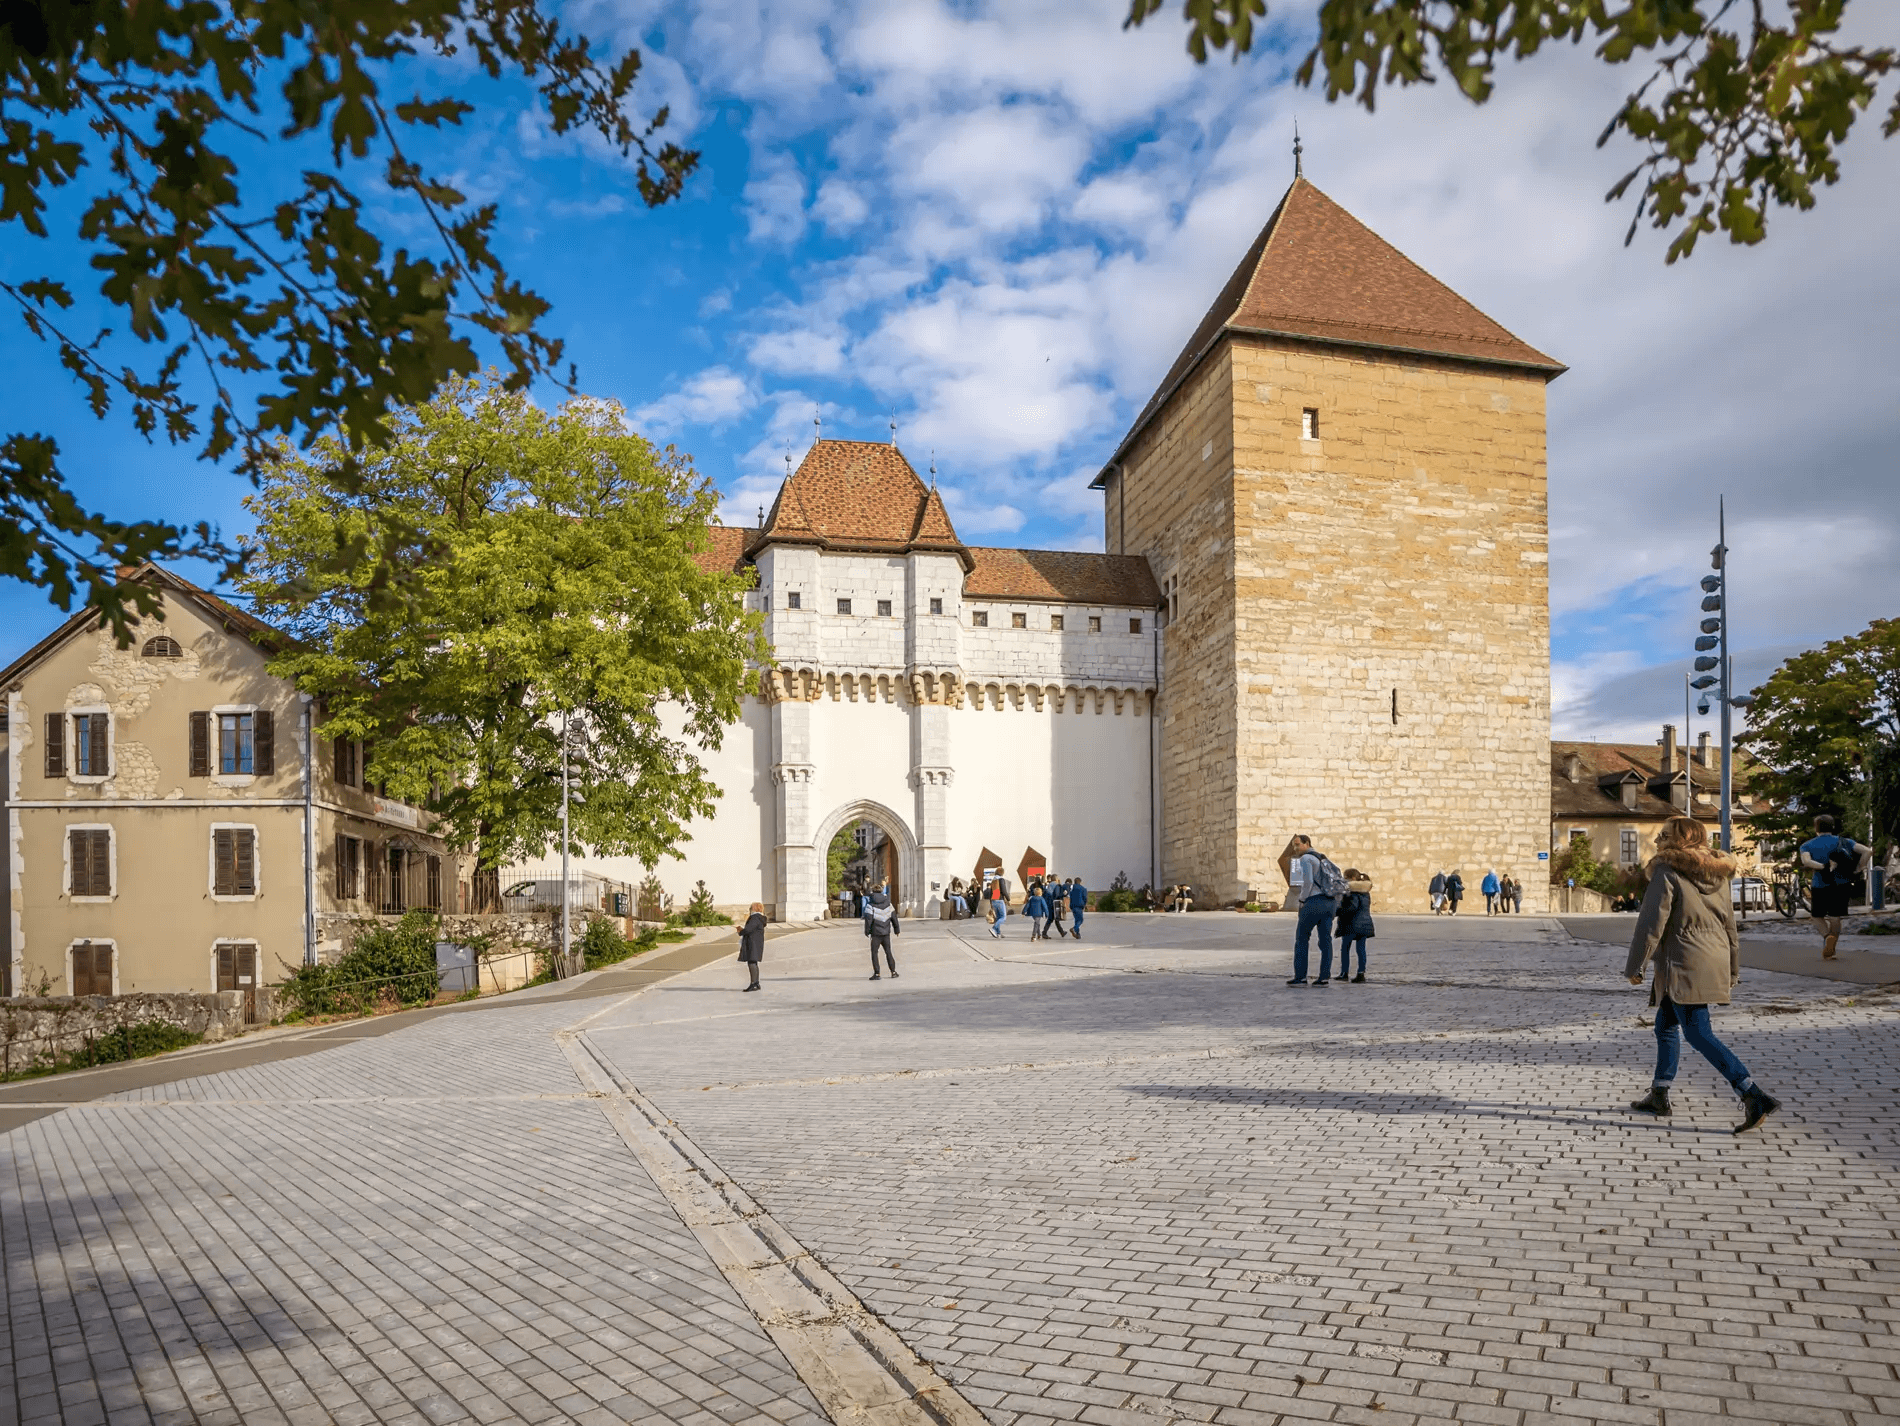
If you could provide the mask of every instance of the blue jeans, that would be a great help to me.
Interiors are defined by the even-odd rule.
[[[1690,1044],[1707,1059],[1740,1096],[1752,1082],[1746,1067],[1713,1033],[1708,1005],[1678,1005],[1665,996],[1657,1006],[1654,1027],[1658,1048],[1654,1085],[1666,1089],[1673,1084],[1679,1065],[1681,1040],[1686,1037]]]
[[[1071,906],[1072,925],[1071,929],[1076,938],[1080,939],[1080,933],[1084,920],[1085,907]]]
[[[1294,961],[1294,979],[1303,981],[1307,979],[1308,971],[1309,941],[1314,929],[1318,930],[1321,957],[1319,979],[1330,980],[1333,951],[1333,925],[1337,910],[1336,898],[1313,895],[1301,903],[1299,908]]]
[[[1343,978],[1350,972],[1352,952],[1356,943],[1358,954],[1358,972],[1363,976],[1366,966],[1366,936],[1342,938],[1340,950],[1340,974]]]
[[[1002,924],[1007,915],[1006,903],[1000,899],[993,899],[990,904],[992,909],[992,934],[1000,937]]]

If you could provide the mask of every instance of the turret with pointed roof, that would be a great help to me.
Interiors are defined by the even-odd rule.
[[[1536,901],[1544,892],[1533,857],[1548,835],[1548,634],[1544,401],[1546,384],[1565,369],[1419,267],[1304,178],[1297,176],[1093,482],[1104,491],[1106,549],[1149,562],[1165,603],[1158,760],[1160,881],[1189,881],[1215,902],[1285,891],[1277,863],[1292,834],[1307,833],[1336,861],[1371,873],[1390,909],[1421,907],[1432,869],[1449,865],[1511,867]]]

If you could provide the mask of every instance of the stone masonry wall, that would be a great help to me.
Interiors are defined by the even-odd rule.
[[[1548,816],[1549,672],[1544,381],[1541,376],[1427,360],[1376,359],[1290,345],[1234,344],[1234,373],[1240,881],[1282,895],[1277,859],[1292,832],[1306,832],[1343,867],[1355,865],[1373,875],[1375,908],[1424,911],[1433,870],[1459,868],[1474,898],[1485,870],[1511,871],[1524,884],[1526,911],[1546,909]],[[1301,412],[1319,411],[1319,440],[1301,439]]]
[[[87,1039],[148,1023],[168,1024],[215,1042],[244,1033],[244,999],[238,992],[216,992],[208,994],[146,994],[76,997],[22,997],[0,1000],[0,1060],[11,1074],[42,1063],[85,1052]],[[266,1020],[269,1006],[260,1005]]]
[[[1158,774],[1161,883],[1185,878],[1204,888],[1219,887],[1222,898],[1240,881],[1235,656],[1233,457],[1234,411],[1229,353],[1215,354],[1175,396],[1130,452],[1107,505],[1109,550],[1145,556],[1164,591],[1174,581],[1179,612],[1161,634],[1162,691],[1156,711],[1162,720]]]

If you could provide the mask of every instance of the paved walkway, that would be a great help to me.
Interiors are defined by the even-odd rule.
[[[774,941],[756,997],[725,957],[620,998],[477,1008],[297,1059],[162,1085],[48,1115],[0,1138],[0,1228],[8,1272],[0,1418],[73,1421],[818,1421],[826,1417],[691,1212],[652,1151],[637,1159],[619,1100],[591,1098],[573,1055],[593,1056],[709,1182],[780,1229],[992,1422],[1156,1426],[1164,1421],[1855,1422],[1900,1417],[1900,1139],[1895,1123],[1900,1001],[1850,985],[1750,970],[1720,1029],[1788,1108],[1755,1137],[1733,1138],[1734,1102],[1699,1059],[1686,1059],[1673,1122],[1642,1122],[1619,1107],[1647,1083],[1646,998],[1620,982],[1621,951],[1544,920],[1381,919],[1369,985],[1285,989],[1287,916],[1090,917],[1087,943],[992,942],[975,923],[905,923],[898,980],[869,984],[863,939],[850,924]]]

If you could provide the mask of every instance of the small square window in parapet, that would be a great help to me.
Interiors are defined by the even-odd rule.
[[[852,612],[852,601],[848,598],[839,598],[837,601],[837,613],[840,615],[850,615]]]
[[[1101,632],[1101,620],[1100,616],[1090,616],[1088,620],[1088,631],[1092,633],[1097,633]]]
[[[929,602],[929,612],[933,615],[941,615],[943,612],[943,600],[940,598],[931,598]]]
[[[892,602],[889,600],[879,600],[877,603],[877,614],[881,617],[889,617],[892,612]]]
[[[1011,620],[1013,628],[1027,628],[1026,613],[1022,612],[1014,612]]]
[[[1129,621],[1129,632],[1132,634],[1138,634],[1142,632],[1142,620],[1139,618],[1131,618]]]
[[[799,610],[801,607],[801,594],[798,592],[789,592],[787,595],[787,603],[786,607],[790,610]]]
[[[972,612],[972,627],[983,628],[988,627],[988,612],[984,610],[977,610]]]
[[[1301,418],[1301,438],[1307,440],[1316,440],[1320,439],[1319,420],[1319,412],[1317,408],[1303,408]]]
[[[1050,627],[1052,631],[1062,631],[1064,628],[1064,616],[1061,614],[1053,614],[1051,617]]]

